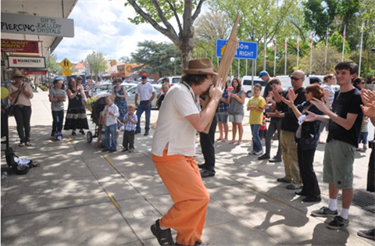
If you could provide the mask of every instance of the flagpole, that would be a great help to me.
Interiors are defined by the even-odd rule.
[[[313,40],[312,41],[313,36],[313,32],[311,32],[310,43],[310,74],[309,72],[310,76],[312,72],[312,50],[313,44],[312,46]]]
[[[240,76],[240,59],[238,59],[238,79]]]
[[[248,73],[247,75],[248,71],[247,69],[249,68],[247,68],[248,64],[248,60],[246,58],[245,63],[245,68],[246,66],[245,73],[247,77]]]
[[[325,49],[326,47],[325,52],[325,59],[324,74],[328,73],[327,72],[327,68],[326,70],[327,66],[327,55],[328,41],[328,30],[327,28],[326,35],[326,45]]]
[[[360,48],[359,64],[358,77],[362,76],[361,75],[361,65],[362,53],[363,37],[364,23],[362,23],[361,31],[361,35]]]
[[[262,70],[266,71],[266,41],[264,41],[264,69]]]
[[[345,39],[346,25],[344,26],[343,37],[343,42],[342,57],[342,61],[344,61],[344,57],[345,45]]]
[[[297,38],[297,69],[299,69],[299,35]]]
[[[288,74],[286,73],[287,71],[287,44],[288,38],[286,38],[284,43],[285,55],[285,62],[284,71],[284,75]]]
[[[276,38],[274,41],[274,78],[276,75]]]

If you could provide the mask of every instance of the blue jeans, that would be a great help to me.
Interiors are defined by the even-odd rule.
[[[360,132],[359,138],[359,142],[357,143],[361,143],[361,142],[365,145],[367,145],[368,132]]]
[[[144,111],[146,112],[146,120],[145,133],[148,133],[150,128],[150,121],[151,105],[149,108],[147,105],[148,101],[141,101],[137,109],[137,116],[138,120],[137,122],[136,133],[140,133],[141,131],[140,125],[141,119],[141,117]]]
[[[106,126],[105,127],[105,149],[111,149],[116,150],[117,148],[117,136],[116,132],[117,128],[117,124],[112,124],[114,125]]]
[[[252,136],[253,150],[257,152],[258,152],[262,150],[262,143],[259,135],[259,131],[261,126],[260,124],[258,125],[250,125],[252,134],[253,138]]]

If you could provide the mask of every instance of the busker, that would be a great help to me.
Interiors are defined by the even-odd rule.
[[[151,227],[151,231],[158,240],[160,245],[174,245],[170,228],[177,231],[176,241],[178,245],[201,245],[201,238],[206,216],[206,212],[210,197],[202,181],[198,166],[194,158],[195,152],[195,141],[196,131],[203,131],[215,114],[216,108],[223,92],[221,79],[217,82],[216,86],[212,86],[213,76],[217,75],[213,69],[210,59],[204,58],[190,60],[182,78],[182,82],[174,85],[166,95],[158,117],[157,126],[153,137],[152,150],[152,159],[159,174],[169,192],[174,204],[164,216]],[[197,105],[198,96],[208,91],[211,99],[207,106],[201,112]]]
[[[318,120],[325,121],[329,120],[329,132],[325,149],[323,165],[323,181],[329,184],[329,202],[328,207],[323,207],[319,210],[312,211],[312,216],[325,217],[335,217],[332,221],[327,224],[328,228],[333,229],[339,229],[349,225],[349,210],[353,197],[353,166],[355,155],[355,149],[358,145],[358,140],[362,122],[363,114],[360,106],[362,103],[359,90],[352,85],[352,80],[357,76],[358,68],[357,64],[351,61],[338,63],[335,67],[337,82],[341,89],[336,92],[332,106],[332,110],[327,107],[325,103],[316,99],[312,99],[311,103],[315,105],[325,116],[309,113],[306,119],[311,121]],[[337,207],[337,199],[340,188],[342,191],[342,208],[339,214]]]

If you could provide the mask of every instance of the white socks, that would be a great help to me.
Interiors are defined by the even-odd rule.
[[[329,203],[328,208],[333,211],[336,211],[337,209],[337,199],[329,199]]]
[[[340,215],[342,218],[347,219],[348,219],[349,211],[349,209],[346,209],[342,208]]]

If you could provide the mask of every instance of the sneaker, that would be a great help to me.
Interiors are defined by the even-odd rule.
[[[340,229],[349,225],[349,220],[347,219],[345,219],[340,216],[336,216],[333,221],[332,221],[326,226],[331,229],[336,229],[336,230]]]
[[[256,151],[255,150],[254,155],[257,155],[258,156],[263,154],[263,150],[259,150],[261,151]]]
[[[269,154],[265,153],[267,154],[264,154],[258,157],[258,160],[265,160],[270,159],[270,158]]]
[[[113,153],[116,152],[116,149],[111,149],[110,148],[109,153]]]
[[[375,240],[375,227],[374,229],[368,230],[359,230],[357,233],[357,235],[362,237],[370,239]]]
[[[111,150],[108,149],[103,149],[102,152],[107,152]]]
[[[282,162],[282,159],[278,157],[274,156],[273,158],[269,159],[269,162],[273,162],[271,163],[278,162]]]
[[[134,149],[129,149],[129,153],[133,153],[134,151]]]
[[[289,181],[284,178],[277,178],[277,182],[290,183],[290,181]]]
[[[143,134],[145,135],[143,136],[148,136],[150,134],[147,132]]]
[[[254,151],[250,151],[248,155],[255,155],[255,151],[253,150]]]
[[[330,208],[323,206],[325,207],[323,207],[318,210],[312,211],[311,215],[317,217],[334,217],[338,215],[337,210],[333,211],[329,209]]]
[[[286,189],[291,190],[295,190],[300,188],[302,187],[297,185],[291,184],[290,184],[286,186]]]
[[[128,150],[128,148],[123,148],[122,152],[127,152]]]
[[[163,230],[160,228],[160,224],[159,220],[157,220],[154,225],[150,226],[152,227],[150,228],[153,234],[157,239],[160,245],[175,245],[175,244],[172,237],[171,230],[169,229]]]

